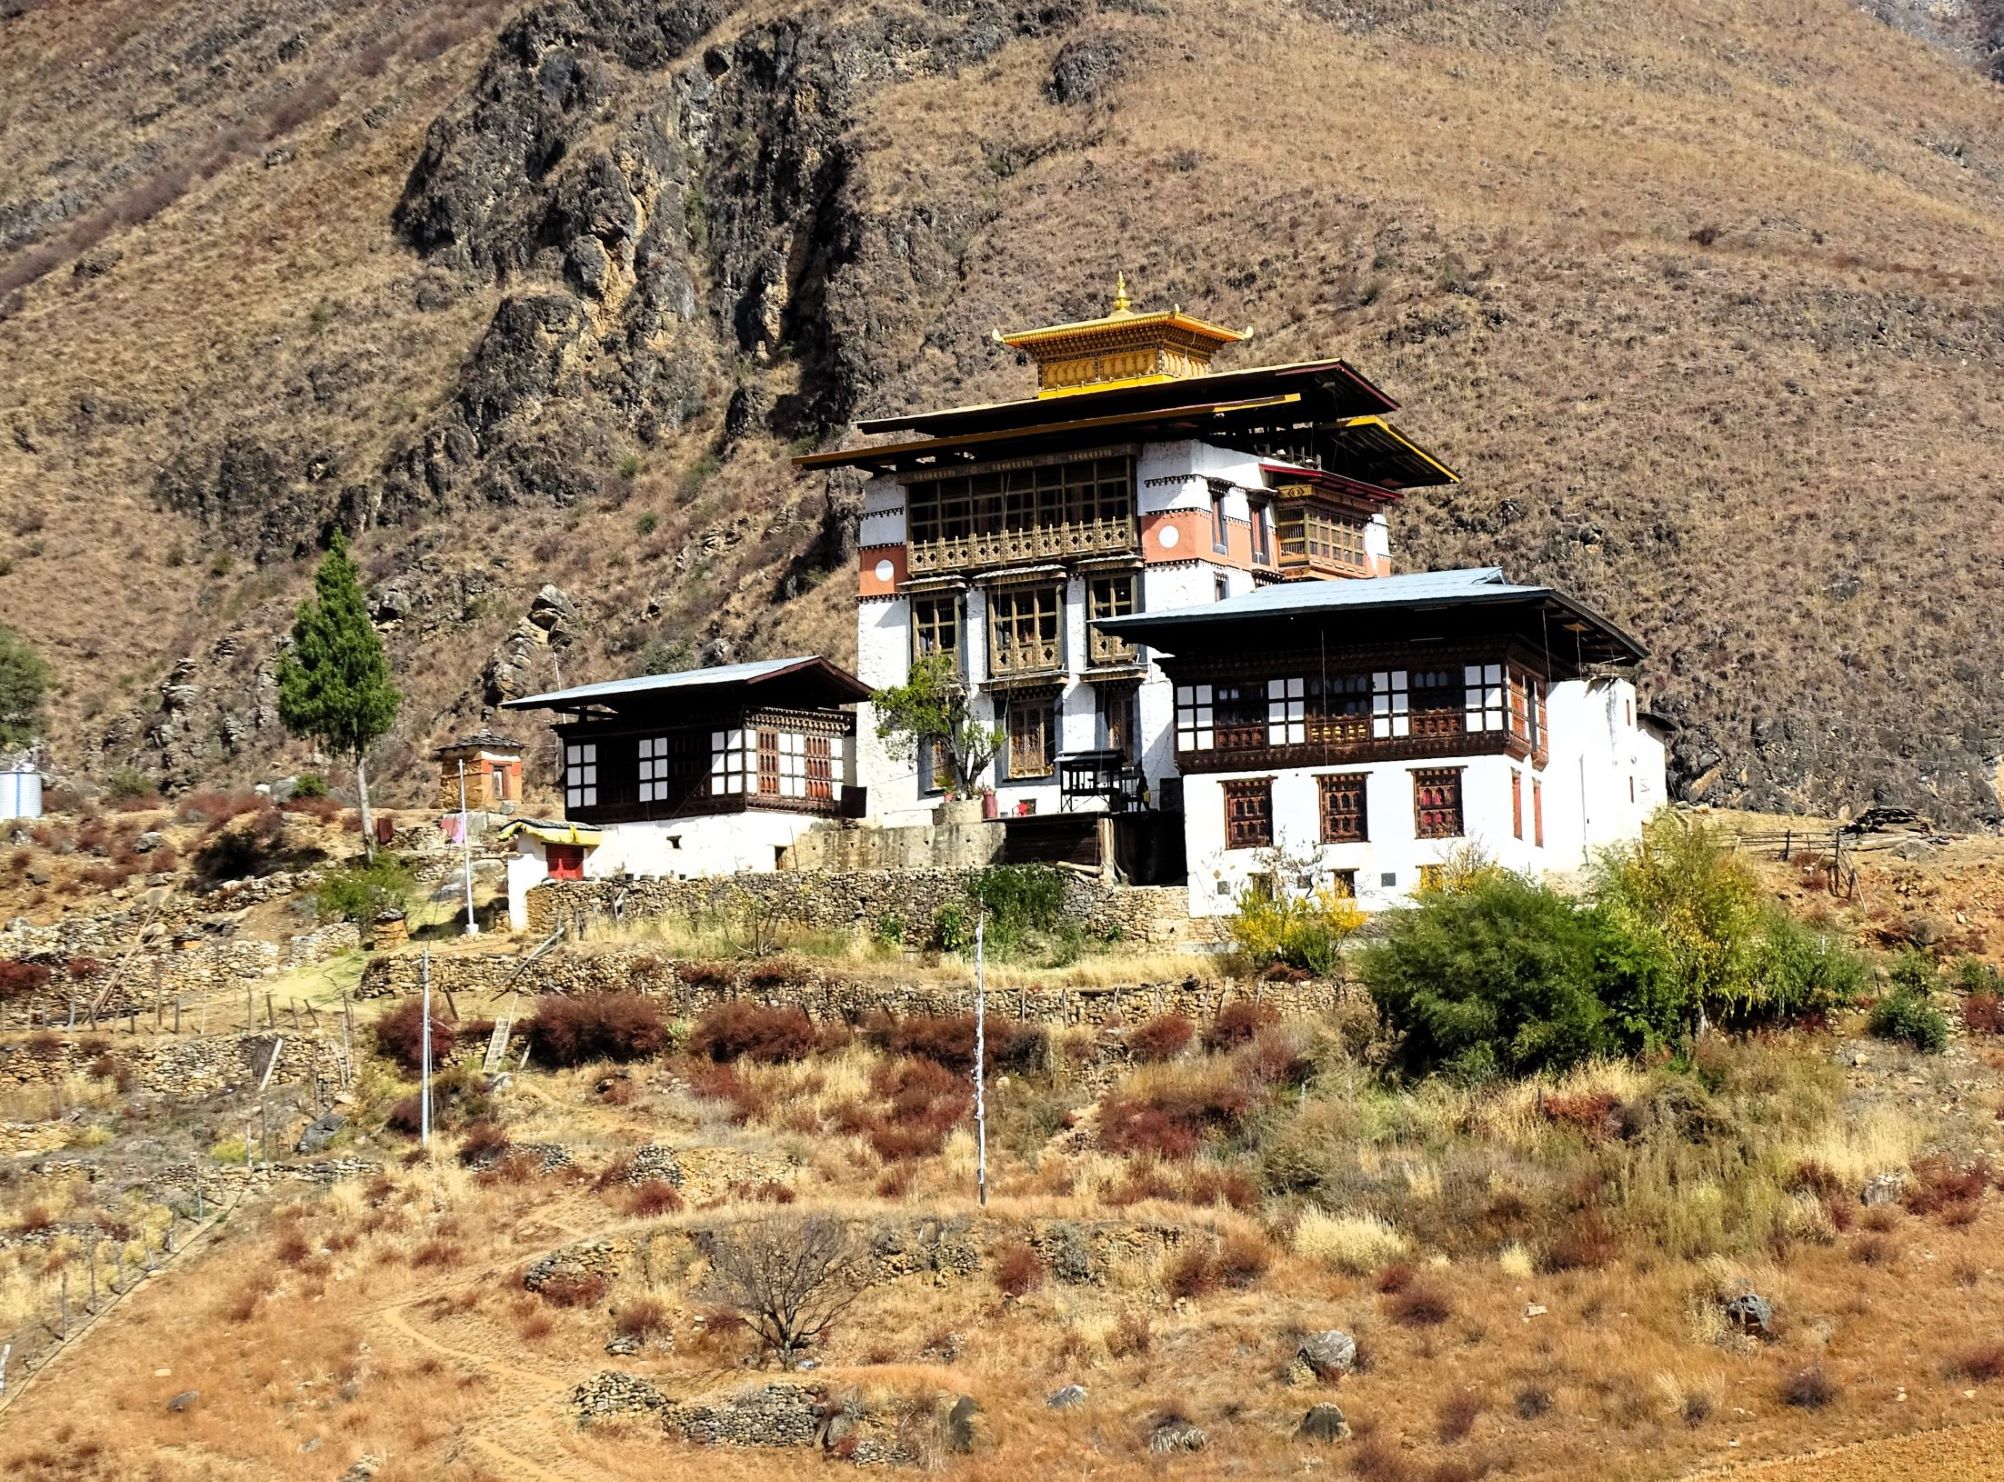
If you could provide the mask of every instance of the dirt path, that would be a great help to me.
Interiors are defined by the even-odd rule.
[[[1976,1482],[1980,1479],[2004,1478],[2004,1422],[1988,1422],[1864,1442],[1798,1457],[1746,1464],[1698,1473],[1695,1477],[1758,1478],[1763,1482],[1881,1482],[1890,1477],[1903,1482]]]

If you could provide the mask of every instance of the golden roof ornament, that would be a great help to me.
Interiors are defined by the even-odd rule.
[[[1100,318],[1007,333],[992,331],[995,341],[1029,354],[1039,367],[1039,397],[1070,395],[1203,375],[1217,349],[1249,337],[1252,330],[1236,331],[1186,314],[1179,305],[1167,311],[1135,311],[1123,270],[1117,273],[1115,293],[1108,313]]]

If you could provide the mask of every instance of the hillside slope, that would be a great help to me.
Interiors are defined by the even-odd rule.
[[[270,659],[324,530],[357,530],[409,701],[380,771],[417,791],[416,751],[508,691],[699,658],[851,647],[846,480],[795,480],[784,459],[872,411],[1022,393],[1028,379],[987,330],[1097,311],[1119,266],[1144,304],[1175,301],[1261,333],[1244,358],[1343,354],[1373,373],[1467,481],[1405,502],[1394,535],[1406,564],[1486,560],[1571,585],[1644,636],[1686,794],[1774,809],[1902,801],[1956,823],[1996,820],[2004,660],[1988,575],[2004,543],[2004,90],[1986,78],[1993,12],[1965,5],[1933,46],[1838,0],[1748,8],[1716,0],[1225,0],[762,4],[563,0],[513,11],[477,2],[21,7],[0,23],[0,145],[17,164],[0,207],[0,615],[41,642],[61,671],[57,767],[100,774],[128,762],[176,784],[280,764]],[[525,617],[546,582],[564,603]]]

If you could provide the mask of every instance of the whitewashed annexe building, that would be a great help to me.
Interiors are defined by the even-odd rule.
[[[819,657],[808,655],[591,684],[508,701],[506,709],[556,711],[564,816],[561,820],[518,819],[502,831],[516,843],[507,874],[511,927],[526,924],[526,892],[546,880],[613,878],[619,876],[682,878],[777,869],[801,835],[824,819],[861,816],[866,796],[857,785],[854,704],[872,693],[855,675]]]

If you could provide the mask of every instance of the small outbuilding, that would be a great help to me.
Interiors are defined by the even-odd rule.
[[[562,819],[522,819],[508,828],[518,850],[509,868],[510,918],[516,930],[526,925],[526,892],[546,880],[634,877],[685,878],[775,869],[798,838],[824,819],[863,817],[866,796],[855,780],[855,706],[872,693],[858,677],[816,655],[630,678],[534,695],[507,702],[506,709],[554,711],[562,765]]]
[[[436,806],[443,812],[457,812],[461,807],[461,764],[464,768],[464,806],[468,811],[512,813],[522,800],[522,743],[487,729],[444,744],[433,752],[440,768]]]

